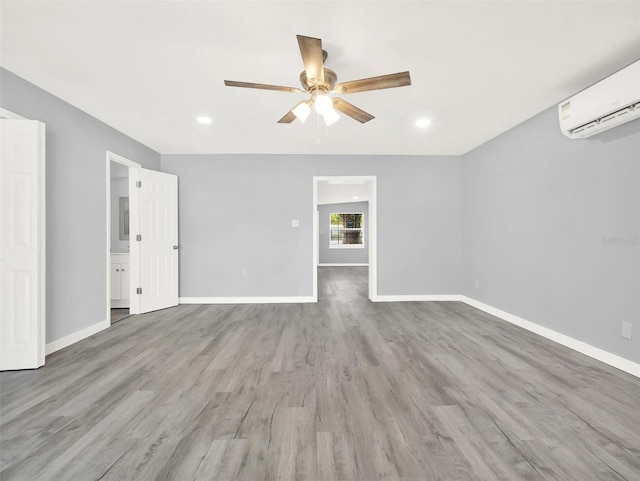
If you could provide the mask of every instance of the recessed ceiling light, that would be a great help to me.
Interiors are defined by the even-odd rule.
[[[353,200],[358,200],[358,196],[353,196]]]
[[[423,128],[429,126],[431,123],[430,119],[426,118],[421,118],[416,121],[416,126]]]
[[[210,124],[212,123],[212,119],[210,117],[204,116],[200,116],[198,117],[197,118],[197,122],[201,124]]]

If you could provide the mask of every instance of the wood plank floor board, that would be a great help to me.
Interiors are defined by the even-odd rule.
[[[46,365],[35,371],[0,372],[0,478],[4,481],[128,480],[303,481],[475,481],[566,480],[571,481],[640,480],[640,380],[459,302],[370,303],[367,299],[367,268],[322,268],[318,272],[319,302],[315,304],[186,305],[121,320],[109,329],[48,356]]]
[[[58,432],[62,430],[68,425],[73,422],[73,419],[64,417],[50,417],[41,416],[38,422],[33,422],[27,425],[24,430],[19,431],[12,437],[3,439],[0,443],[0,473],[11,465],[14,465],[23,458],[25,452],[31,452],[40,449],[44,442]]]
[[[154,397],[156,393],[141,391],[135,391],[115,407],[111,412],[107,413],[74,443],[63,451],[47,465],[46,470],[40,470],[31,477],[34,481],[44,481],[50,479],[79,479],[85,476],[96,479],[100,476],[136,442],[133,438],[121,439],[115,445],[113,437],[104,433],[118,433],[124,429],[149,402]],[[93,474],[87,473],[93,470]]]

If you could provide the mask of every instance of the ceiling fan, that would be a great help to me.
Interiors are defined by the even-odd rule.
[[[303,89],[291,87],[225,80],[225,85],[228,86],[310,94],[310,99],[304,100],[297,104],[278,121],[278,123],[292,123],[296,118],[304,122],[310,113],[312,105],[318,114],[322,115],[327,125],[335,123],[339,118],[336,110],[362,123],[372,120],[374,116],[338,97],[330,97],[329,94],[345,94],[411,85],[410,75],[408,71],[341,83],[337,83],[337,76],[335,72],[324,67],[324,62],[327,57],[327,52],[322,49],[322,39],[297,35],[300,50],[305,70],[301,72],[300,79]]]

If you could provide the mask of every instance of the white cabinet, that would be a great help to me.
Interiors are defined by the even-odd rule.
[[[129,273],[129,253],[111,253],[111,284],[110,288],[111,292],[111,308],[124,308],[129,307],[130,274]]]

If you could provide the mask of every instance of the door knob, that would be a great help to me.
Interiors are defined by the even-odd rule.
[[[179,248],[179,246],[178,245],[174,245],[173,248],[174,250],[178,250]]]

